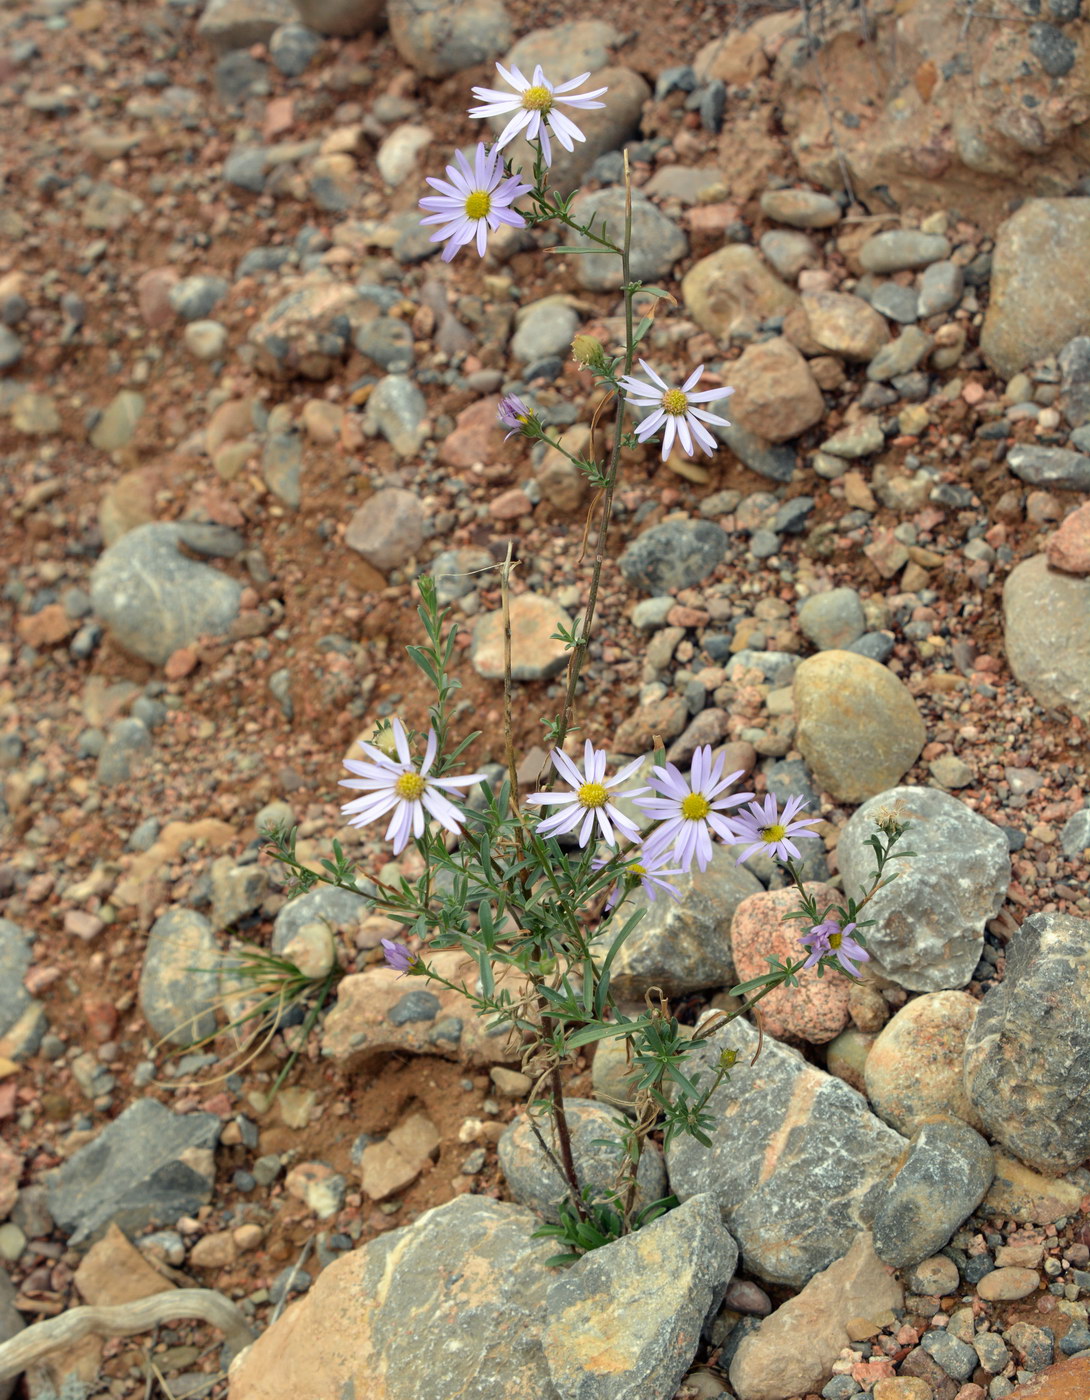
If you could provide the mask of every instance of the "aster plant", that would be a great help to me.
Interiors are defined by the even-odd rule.
[[[414,732],[400,717],[383,718],[346,763],[344,819],[389,844],[395,858],[414,851],[413,877],[360,876],[338,842],[317,869],[297,859],[293,829],[268,834],[272,854],[290,871],[294,893],[324,882],[364,894],[401,927],[400,937],[381,940],[390,977],[420,977],[463,995],[532,1078],[531,1120],[562,1186],[561,1225],[545,1229],[569,1246],[560,1263],[645,1223],[671,1203],[641,1201],[636,1178],[642,1152],[653,1136],[667,1145],[682,1132],[710,1142],[710,1097],[733,1068],[734,1054],[724,1049],[713,1072],[695,1078],[686,1063],[695,1046],[740,1014],[760,1015],[756,1006],[772,989],[833,970],[854,976],[867,957],[862,911],[875,892],[895,876],[887,868],[905,828],[890,819],[872,840],[877,869],[863,896],[820,908],[805,883],[801,844],[816,839],[818,820],[794,797],[781,810],[774,796],[738,790],[742,771],[727,772],[724,752],[700,745],[687,766],[668,759],[663,746],[616,766],[605,750],[578,736],[582,669],[591,639],[622,452],[661,439],[661,457],[715,453],[714,428],[730,425],[709,408],[732,393],[701,365],[669,379],[636,354],[670,293],[643,285],[631,275],[632,203],[625,159],[625,217],[620,231],[574,217],[571,198],[549,188],[554,143],[569,151],[586,138],[570,114],[600,108],[606,88],[580,91],[590,74],[562,81],[496,65],[510,92],[478,86],[470,117],[506,121],[494,145],[456,152],[444,178],[429,177],[423,220],[449,262],[462,250],[483,257],[500,227],[533,229],[552,220],[580,234],[580,244],[550,251],[617,257],[623,298],[624,345],[616,356],[586,333],[574,338],[573,359],[593,380],[599,402],[586,455],[569,452],[527,392],[504,394],[497,415],[506,437],[546,444],[568,458],[595,489],[585,606],[577,623],[554,634],[570,653],[559,713],[544,721],[548,759],[525,797],[514,742],[510,601],[513,545],[499,570],[506,643],[503,769],[466,773],[461,757],[477,734],[453,742],[456,634],[431,578],[421,577],[419,614],[426,641],[407,650],[436,693],[426,727]],[[618,957],[653,901],[682,899],[713,858],[719,846],[742,862],[761,854],[775,861],[799,892],[800,955],[729,991],[740,1001],[693,1030],[682,1027],[663,998],[650,995],[642,1012],[619,1006],[612,980]],[[572,1152],[561,1074],[587,1046],[609,1038],[622,1039],[635,1077],[635,1103],[615,1120],[622,1147],[614,1187],[597,1199],[582,1190]],[[535,154],[531,173],[511,168],[503,152],[522,134]],[[432,955],[445,949],[462,953],[461,976],[439,968]],[[612,404],[612,434],[603,448],[594,430]],[[552,1121],[551,1145],[537,1126],[543,1115]]]

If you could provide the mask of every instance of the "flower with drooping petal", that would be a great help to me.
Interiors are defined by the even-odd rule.
[[[658,891],[662,890],[676,900],[680,900],[681,894],[677,887],[664,877],[670,875],[680,875],[686,873],[679,867],[666,867],[669,852],[647,854],[646,847],[636,847],[626,853],[626,861],[620,872],[622,878],[612,886],[606,901],[606,909],[613,908],[626,891],[626,886],[637,879],[651,903],[656,901]],[[595,858],[592,862],[592,868],[601,869],[610,862],[606,859]]]
[[[462,813],[443,794],[442,789],[453,790],[471,785],[485,777],[483,773],[465,774],[444,778],[430,777],[429,771],[436,757],[437,735],[430,729],[424,759],[418,771],[413,764],[406,734],[399,718],[392,719],[392,730],[398,761],[393,760],[375,746],[361,740],[360,744],[370,762],[345,758],[344,767],[357,776],[340,781],[339,785],[362,790],[364,795],[343,805],[341,811],[349,820],[348,824],[359,827],[392,813],[385,839],[393,841],[393,853],[398,856],[412,838],[423,837],[428,815],[456,836],[461,832]]]
[[[640,366],[654,383],[650,385],[631,375],[621,377],[619,382],[626,396],[636,407],[654,409],[636,428],[636,437],[643,443],[664,426],[661,459],[666,462],[677,436],[684,451],[694,457],[698,448],[710,456],[719,445],[705,424],[731,426],[728,421],[698,406],[729,396],[734,391],[730,386],[693,392],[704,371],[704,365],[698,366],[679,388],[672,388],[641,358]]]
[[[471,117],[486,118],[514,113],[497,141],[497,149],[503,148],[523,129],[528,140],[540,142],[543,158],[547,166],[552,164],[550,133],[566,151],[574,151],[574,141],[584,142],[587,138],[565,114],[557,110],[557,103],[578,109],[603,108],[606,104],[593,100],[607,91],[606,87],[578,95],[573,91],[590,76],[589,71],[560,84],[554,84],[546,78],[540,65],[535,66],[532,80],[527,80],[517,66],[509,70],[496,63],[497,72],[516,91],[512,93],[476,86],[471,90],[483,105],[468,109]]]
[[[478,143],[472,166],[460,149],[455,151],[456,165],[447,165],[446,170],[447,180],[427,176],[427,181],[439,194],[419,200],[420,207],[431,212],[419,222],[424,225],[438,224],[443,226],[430,238],[434,242],[447,241],[441,259],[449,262],[460,248],[476,239],[478,255],[484,257],[488,233],[502,226],[525,227],[525,218],[510,206],[531,188],[516,175],[505,176],[503,161],[497,146],[488,152],[483,143]]]
[[[386,964],[403,975],[410,972],[414,971],[421,962],[419,956],[412,954],[406,946],[393,940],[380,939]]]
[[[605,780],[606,756],[605,750],[595,750],[589,738],[585,743],[584,772],[561,749],[551,751],[552,765],[572,790],[564,793],[541,792],[530,795],[525,801],[538,805],[554,805],[562,809],[540,821],[536,831],[542,836],[557,836],[579,828],[577,839],[580,846],[585,847],[591,839],[596,824],[608,846],[617,845],[614,829],[632,842],[639,839],[639,828],[612,803],[618,798],[634,796],[647,790],[645,786],[618,792],[613,790],[639,768],[644,759],[637,758],[623,768],[611,779]]]
[[[858,969],[852,962],[870,961],[870,955],[851,935],[857,926],[855,922],[850,922],[842,927],[836,919],[827,917],[822,923],[811,927],[808,933],[800,937],[800,942],[809,949],[809,955],[803,966],[803,970],[813,967],[825,956],[835,956],[843,969],[852,976],[858,976]]]
[[[789,797],[781,815],[774,795],[769,792],[764,799],[751,802],[747,811],[734,818],[736,833],[736,844],[750,843],[737,860],[738,865],[757,852],[763,852],[782,861],[800,858],[800,853],[791,838],[816,838],[818,833],[805,829],[818,823],[819,818],[809,817],[796,819],[796,814],[805,804],[805,800],[798,795]]]
[[[736,838],[730,820],[721,813],[752,799],[753,793],[745,792],[723,797],[724,792],[744,774],[742,769],[723,777],[725,755],[721,752],[713,762],[711,744],[698,747],[693,757],[688,782],[673,763],[652,768],[651,786],[660,796],[640,799],[636,804],[651,817],[662,822],[644,842],[644,856],[654,859],[669,849],[674,853],[683,871],[691,871],[694,859],[702,872],[712,859],[712,833],[731,844]]]
[[[505,436],[505,441],[515,434],[530,435],[527,430],[531,424],[536,422],[536,414],[516,394],[508,394],[502,398],[498,406],[497,413],[501,426],[511,429]]]

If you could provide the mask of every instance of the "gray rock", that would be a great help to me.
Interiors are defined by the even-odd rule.
[[[111,401],[104,411],[90,434],[89,439],[92,445],[102,451],[115,451],[125,446],[131,441],[137,425],[145,410],[146,403],[143,395],[131,390],[121,390]]]
[[[217,54],[221,55],[267,41],[278,27],[297,19],[291,0],[208,0],[197,26],[197,34]]]
[[[881,382],[896,378],[913,370],[928,356],[934,344],[933,338],[916,325],[908,325],[897,338],[881,348],[867,366],[867,379],[872,382]]]
[[[216,96],[227,106],[240,106],[252,98],[267,97],[270,91],[265,66],[247,50],[235,50],[225,54],[217,60],[213,74],[213,83]]]
[[[128,782],[152,754],[153,746],[148,727],[138,718],[130,717],[117,720],[111,726],[104,744],[99,754],[96,769],[96,777],[99,783],[109,787]]]
[[[169,293],[170,305],[184,321],[189,322],[208,318],[213,310],[229,293],[230,285],[224,278],[208,275],[194,275],[182,279],[173,286]]]
[[[490,551],[481,547],[468,546],[459,549],[443,551],[432,559],[427,569],[435,581],[438,601],[444,606],[474,591],[482,582],[487,581],[487,571],[494,569],[495,561]]]
[[[921,1346],[954,1381],[963,1382],[969,1380],[977,1366],[977,1357],[974,1348],[943,1329],[936,1328],[925,1333],[921,1339]]]
[[[381,379],[368,399],[363,419],[364,430],[372,434],[381,434],[391,445],[400,458],[414,457],[418,452],[426,435],[424,424],[427,408],[423,394],[411,379],[404,375],[390,374]]]
[[[105,182],[101,182],[94,185],[84,201],[81,216],[81,223],[85,228],[105,232],[118,232],[128,227],[135,218],[144,212],[145,206],[142,200],[130,192]]]
[[[510,45],[512,36],[511,24],[501,0],[390,0],[387,8],[391,36],[402,59],[426,77],[441,78],[493,60]]]
[[[157,919],[148,936],[139,985],[139,1004],[146,1021],[157,1039],[172,1045],[189,1046],[214,1034],[217,1024],[215,1012],[218,1000],[220,956],[211,925],[199,912],[175,905]]]
[[[632,202],[632,238],[630,266],[633,279],[653,284],[670,277],[674,264],[687,255],[689,246],[687,237],[677,224],[647,199],[634,191]],[[579,196],[573,206],[573,216],[586,225],[593,217],[594,229],[617,242],[623,234],[625,213],[625,194],[620,188],[610,188]],[[615,289],[622,285],[620,259],[612,254],[577,256],[574,271],[579,284],[587,289],[599,291]],[[592,241],[565,229],[565,240],[570,246],[593,247]]]
[[[261,193],[265,184],[268,159],[265,148],[261,146],[245,145],[235,147],[224,161],[223,170],[223,178],[227,184],[254,193]]]
[[[1006,459],[1006,464],[1013,473],[1031,485],[1048,488],[1090,492],[1090,456],[1064,449],[1026,444],[1020,444],[1011,448]]]
[[[269,889],[269,876],[267,870],[259,864],[236,865],[231,856],[223,856],[213,861],[211,869],[212,911],[212,923],[215,931],[223,931],[260,909]]]
[[[768,1281],[797,1288],[841,1257],[852,1240],[869,1226],[884,1193],[885,1181],[908,1144],[870,1112],[863,1097],[843,1082],[808,1064],[796,1051],[766,1037],[758,1057],[758,1031],[741,1018],[705,1039],[686,1064],[689,1077],[706,1082],[726,1048],[738,1055],[728,1079],[713,1093],[707,1109],[717,1121],[710,1132],[711,1148],[683,1134],[672,1145],[666,1159],[673,1191],[683,1200],[706,1190],[714,1195],[726,1225],[741,1247],[746,1272]]]
[[[1040,554],[1023,561],[1012,570],[1005,583],[1003,593],[1005,651],[1014,676],[1040,704],[1053,708],[1068,709],[1086,721],[1090,721],[1090,580],[1049,569],[1046,555]]]
[[[270,59],[279,72],[288,77],[299,77],[307,68],[322,47],[322,35],[304,24],[292,23],[280,27],[272,34],[269,44]]]
[[[0,326],[0,371],[12,368],[21,360],[23,352],[23,344],[17,335],[5,326]]]
[[[321,34],[349,37],[380,26],[384,9],[383,0],[294,0],[295,7],[304,25]]]
[[[213,1150],[220,1134],[220,1119],[206,1112],[175,1114],[155,1099],[139,1099],[58,1168],[44,1174],[50,1212],[59,1227],[69,1235],[69,1246],[78,1248],[100,1237],[112,1221],[131,1235],[153,1226],[171,1225],[182,1215],[192,1215],[211,1199],[214,1177]]]
[[[931,264],[925,269],[920,280],[918,303],[918,314],[921,319],[951,310],[960,302],[964,287],[964,275],[961,265],[945,260]]]
[[[732,423],[725,427],[718,425],[709,425],[714,436],[730,450],[746,467],[767,479],[783,483],[789,482],[794,474],[798,459],[794,449],[784,444],[773,444],[736,424]]]
[[[669,998],[705,988],[729,987],[736,979],[730,940],[730,924],[737,906],[748,896],[761,890],[762,884],[751,872],[736,864],[737,852],[715,843],[711,862],[703,873],[695,868],[688,874],[670,878],[682,895],[680,901],[661,893],[652,903],[640,887],[624,902],[617,917],[621,921],[640,908],[645,914],[613,960],[611,982],[617,995],[641,1001],[647,989],[658,985]],[[603,957],[610,940],[620,926],[619,921],[595,941]]]
[[[915,323],[919,314],[917,292],[915,288],[890,281],[885,281],[873,288],[868,297],[871,306],[889,319],[905,324]]]
[[[790,230],[774,229],[762,235],[759,244],[760,250],[778,274],[788,282],[794,281],[803,269],[818,266],[820,262],[820,255],[813,241],[804,233]]]
[[[784,686],[791,683],[799,663],[799,658],[793,653],[774,651],[760,651],[744,649],[731,655],[726,664],[728,679],[734,680],[741,671],[756,670],[774,687]]]
[[[177,522],[180,539],[187,549],[207,557],[220,558],[236,558],[246,546],[245,537],[237,531],[227,526],[208,521],[185,520]]]
[[[997,229],[989,303],[981,333],[981,348],[991,365],[1007,380],[1038,358],[1058,353],[1072,337],[1090,334],[1090,198],[1029,199]]]
[[[884,1262],[898,1269],[914,1265],[943,1249],[960,1226],[982,1201],[996,1173],[992,1151],[985,1140],[967,1124],[954,1119],[940,1119],[926,1123],[912,1139],[904,1165],[891,1182],[887,1194],[876,1212],[873,1228],[875,1251]]]
[[[0,918],[0,1053],[10,1058],[20,1060],[35,1052],[45,1031],[45,1016],[41,1003],[33,999],[23,986],[23,979],[33,959],[31,938],[23,929],[8,919]]]
[[[1061,351],[1058,358],[1061,375],[1061,394],[1058,404],[1068,424],[1075,428],[1090,423],[1090,335],[1073,337]]]
[[[1051,78],[1059,78],[1067,74],[1074,66],[1078,52],[1076,41],[1053,25],[1045,22],[1030,25],[1028,34],[1030,51]]]
[[[226,347],[229,333],[223,324],[214,320],[203,320],[190,323],[186,326],[183,338],[187,349],[201,362],[211,362],[221,358]]]
[[[96,563],[91,575],[91,597],[96,615],[124,649],[156,665],[162,665],[174,651],[196,642],[202,635],[225,636],[240,611],[241,584],[216,569],[182,555],[176,546],[183,535],[177,524],[150,523],[129,531],[108,548]]]
[[[799,627],[807,638],[820,650],[846,647],[860,639],[866,630],[866,619],[858,593],[850,587],[842,587],[812,595],[801,604],[798,611]]]
[[[843,829],[837,853],[846,891],[854,893],[869,887],[874,853],[866,841],[875,831],[875,819],[889,810],[911,824],[901,845],[917,853],[915,858],[894,863],[899,878],[872,897],[867,913],[875,922],[865,931],[876,971],[914,992],[964,988],[981,956],[985,924],[1003,905],[1011,874],[1009,853],[1004,832],[952,795],[934,788],[903,786],[880,793],[859,807]]]
[[[840,429],[821,443],[820,451],[850,460],[855,460],[881,450],[885,443],[885,436],[878,418],[873,415],[866,415]]]
[[[367,323],[356,331],[354,340],[357,350],[388,373],[404,373],[412,368],[414,357],[413,339],[411,328],[404,320],[384,316]]]
[[[265,441],[262,452],[261,473],[268,487],[279,500],[293,510],[298,509],[302,500],[301,481],[303,455],[301,434],[295,432],[270,434]]]
[[[1064,854],[1073,859],[1080,857],[1090,846],[1090,808],[1084,808],[1073,815],[1065,824],[1061,832],[1060,841]]]
[[[519,315],[517,330],[511,342],[511,350],[515,357],[527,365],[552,355],[567,356],[579,323],[578,313],[563,299],[551,297],[528,305]]]
[[[430,128],[414,123],[401,123],[384,138],[376,154],[375,163],[384,182],[395,189],[415,175],[419,179],[418,164],[422,155],[435,145],[435,134]]]
[[[557,1275],[543,1266],[556,1244],[530,1238],[538,1219],[519,1205],[466,1194],[420,1216],[412,1224],[365,1243],[328,1265],[290,1312],[271,1326],[232,1372],[232,1389],[241,1400],[267,1392],[269,1375],[275,1375],[282,1395],[313,1393],[316,1358],[321,1358],[322,1379],[332,1396],[374,1396],[376,1377],[390,1377],[405,1400],[474,1395],[492,1400],[562,1400],[550,1380],[540,1340],[547,1316],[545,1298]]]
[[[332,886],[322,885],[288,902],[279,912],[274,923],[271,940],[272,951],[279,955],[305,925],[316,922],[328,924],[333,931],[345,933],[351,943],[363,920],[371,914],[373,906],[366,896]]]
[[[891,230],[875,234],[861,246],[858,258],[865,271],[876,274],[886,274],[925,267],[933,263],[949,258],[951,250],[950,242],[943,235],[923,233],[913,230]]]
[[[1064,1174],[1090,1156],[1090,991],[1084,974],[1090,952],[1090,921],[1061,914],[1035,914],[1027,918],[1008,944],[1005,979],[985,995],[967,1039],[964,1066],[966,1091],[990,1135],[1029,1166],[1052,1175]]]
[[[626,547],[619,560],[621,572],[630,584],[649,594],[674,593],[697,584],[709,576],[726,555],[729,542],[727,535],[718,525],[706,520],[674,520],[661,523],[645,531]]]
[[[274,304],[250,329],[247,340],[253,347],[255,368],[262,374],[283,381],[298,377],[319,381],[330,378],[340,367],[349,350],[354,323],[367,318],[373,311],[356,289],[343,283],[323,280],[302,285]]]
[[[541,1340],[551,1377],[560,1394],[572,1400],[671,1400],[693,1359],[705,1320],[717,1309],[737,1263],[738,1247],[722,1224],[716,1203],[707,1195],[699,1195],[635,1233],[588,1254],[551,1284],[547,1297],[549,1319]],[[654,1259],[655,1286],[648,1289],[648,1263]]]
[[[506,1128],[497,1145],[498,1163],[514,1199],[552,1223],[559,1219],[556,1207],[567,1198],[566,1184],[557,1166],[544,1154],[526,1114],[520,1115]],[[580,1187],[593,1186],[605,1196],[612,1187],[621,1164],[622,1141],[614,1124],[615,1112],[591,1100],[572,1098],[565,1100],[573,1156]],[[637,1178],[641,1204],[650,1204],[666,1194],[667,1186],[661,1151],[649,1143],[641,1157]],[[557,1146],[553,1120],[546,1114],[538,1118],[537,1127],[556,1158]]]
[[[362,555],[373,567],[383,572],[406,568],[421,546],[424,536],[424,512],[418,497],[412,492],[399,488],[386,488],[375,493],[352,516],[345,534],[345,544]]]
[[[518,66],[526,73],[531,73],[538,62],[554,83],[570,80],[584,71],[593,71],[605,67],[610,61],[613,50],[624,42],[625,36],[610,24],[598,19],[569,22],[528,32],[511,47],[504,61],[505,67]]]

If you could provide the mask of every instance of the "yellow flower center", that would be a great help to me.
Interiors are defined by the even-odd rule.
[[[394,786],[394,790],[400,798],[410,801],[419,800],[426,787],[426,779],[417,773],[413,772],[407,772],[399,777]]]
[[[828,944],[831,949],[837,949],[841,946],[843,939],[843,933],[839,931],[830,935],[828,939]]]
[[[634,876],[641,877],[647,874],[646,868],[638,862],[630,863],[626,868],[627,873]]]
[[[665,392],[662,397],[661,406],[666,413],[676,416],[684,415],[688,408],[687,396],[679,389],[672,389]]]
[[[606,805],[608,794],[604,785],[596,782],[589,782],[583,784],[578,790],[578,801],[582,807],[590,809],[600,808]]]
[[[783,840],[786,835],[786,828],[781,824],[777,824],[764,827],[760,829],[760,834],[764,842],[771,845]]]
[[[705,797],[697,793],[691,793],[681,801],[681,813],[683,817],[696,821],[701,820],[707,816],[711,809],[711,805]]]
[[[521,106],[526,110],[536,111],[544,114],[549,112],[553,104],[553,96],[549,89],[540,85],[530,87],[523,93]]]
[[[465,214],[469,219],[478,220],[484,218],[490,213],[491,205],[491,195],[488,191],[478,190],[467,196],[465,200]]]

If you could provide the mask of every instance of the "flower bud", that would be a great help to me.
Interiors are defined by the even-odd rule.
[[[719,1062],[720,1068],[725,1071],[729,1071],[737,1061],[738,1053],[735,1049],[725,1048],[720,1052]]]
[[[575,337],[572,343],[573,358],[577,364],[584,368],[601,371],[608,367],[608,363],[604,347],[598,339],[586,334],[580,334]]]

